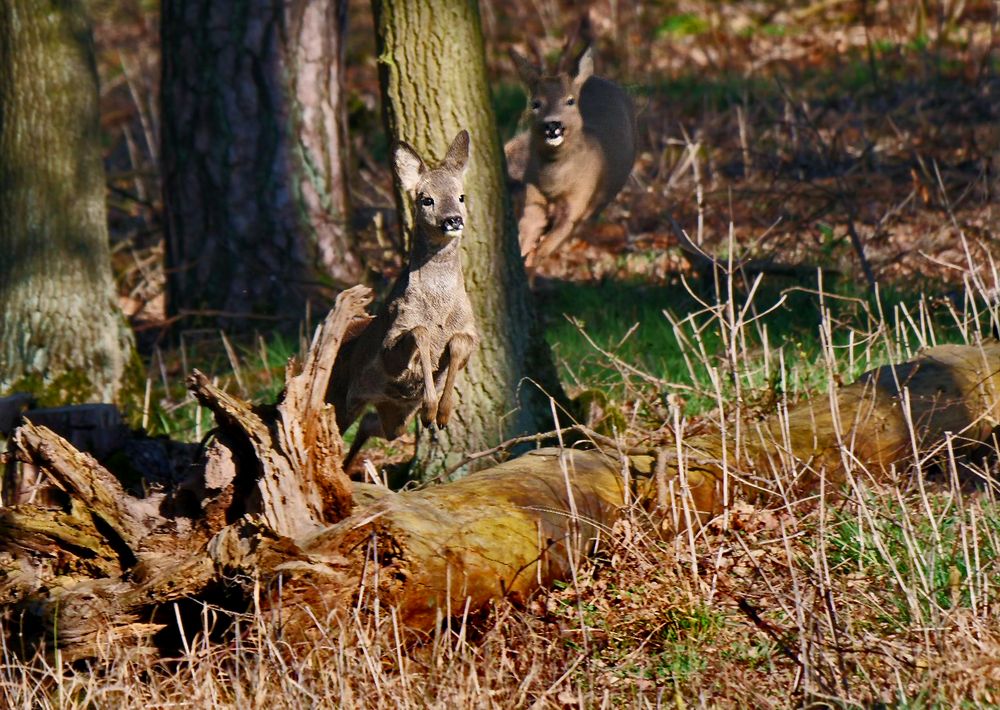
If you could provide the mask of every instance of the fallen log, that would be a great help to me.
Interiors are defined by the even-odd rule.
[[[944,345],[924,350],[914,360],[883,366],[862,375],[856,382],[833,390],[759,422],[744,423],[742,436],[725,438],[717,432],[686,439],[679,450],[661,450],[657,467],[643,467],[655,476],[655,498],[661,507],[672,507],[675,529],[685,525],[676,503],[681,500],[702,522],[721,512],[725,479],[730,492],[763,503],[812,495],[822,489],[833,494],[854,474],[883,482],[898,482],[893,477],[916,465],[920,473],[933,468],[935,463],[953,455],[959,465],[997,456],[997,434],[1000,423],[1000,343],[991,340],[979,345]],[[967,485],[983,484],[968,472],[963,483]]]
[[[58,647],[64,660],[103,655],[114,640],[152,649],[165,644],[185,606],[206,602],[241,613],[257,601],[289,640],[306,639],[355,609],[393,607],[402,625],[414,632],[430,632],[442,617],[476,611],[500,597],[522,602],[537,590],[567,577],[636,499],[674,513],[674,530],[706,519],[721,509],[723,483],[729,481],[731,495],[765,496],[814,492],[820,481],[837,482],[862,471],[882,477],[949,447],[971,457],[989,443],[1000,414],[1000,345],[947,346],[926,351],[909,363],[877,369],[857,382],[758,423],[746,424],[739,442],[708,434],[640,454],[603,450],[543,449],[448,484],[398,493],[349,482],[340,467],[343,445],[330,408],[321,399],[337,348],[366,325],[367,290],[350,289],[324,323],[301,370],[290,364],[286,389],[278,406],[253,406],[220,391],[196,372],[189,381],[190,390],[217,416],[217,436],[192,469],[195,481],[179,485],[175,494],[202,496],[193,514],[165,504],[151,513],[148,503],[124,491],[98,461],[79,453],[48,429],[27,424],[14,435],[14,457],[32,463],[59,488],[65,500],[58,510],[22,505],[0,510],[0,598],[7,612],[4,632],[26,653]]]
[[[505,598],[522,604],[538,589],[569,577],[573,568],[609,534],[627,499],[621,460],[602,452],[570,449],[541,449],[443,486],[390,495],[299,544],[304,556],[318,567],[319,562],[335,570],[340,577],[351,576],[351,582],[330,605],[331,584],[324,584],[322,575],[298,574],[284,583],[284,608],[298,609],[302,604],[332,612],[350,609],[357,596],[366,560],[378,569],[374,591],[383,604],[395,607],[405,628],[427,632],[444,616],[482,609],[490,601]]]

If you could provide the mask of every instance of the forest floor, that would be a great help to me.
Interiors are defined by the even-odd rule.
[[[671,443],[677,436],[764,415],[809,396],[820,396],[876,365],[907,358],[923,346],[947,342],[975,343],[999,326],[1000,260],[1000,57],[996,50],[1000,9],[992,2],[677,2],[666,3],[594,2],[591,9],[600,73],[622,81],[637,100],[641,155],[621,196],[540,269],[535,292],[564,384],[594,428],[624,441]],[[944,460],[937,480],[925,481],[921,471],[901,471],[893,485],[866,482],[833,507],[808,499],[765,510],[737,500],[728,517],[685,539],[662,540],[639,508],[609,535],[604,550],[563,587],[541,595],[524,608],[499,606],[483,618],[457,620],[425,645],[403,646],[388,619],[340,630],[307,654],[289,655],[280,638],[251,614],[243,641],[223,648],[193,637],[183,657],[151,666],[123,649],[106,666],[73,670],[8,662],[0,668],[0,693],[13,706],[385,706],[710,706],[967,707],[1000,703],[1000,511],[991,486],[965,494],[952,484],[953,461]],[[123,307],[137,329],[148,374],[146,393],[128,415],[152,433],[197,441],[210,426],[183,389],[184,374],[195,365],[241,395],[272,402],[281,387],[282,368],[321,314],[306,316],[298,335],[227,335],[167,319],[163,303],[163,248],[156,155],[157,31],[153,3],[95,1],[115,264]],[[352,191],[376,285],[384,286],[400,268],[401,255],[372,239],[361,216],[392,205],[367,3],[352,3],[348,82],[355,166]],[[499,124],[505,139],[514,133],[524,102],[505,49],[535,35],[546,52],[559,51],[561,33],[575,22],[572,2],[481,3]],[[737,267],[716,280],[677,246],[671,218],[708,252]],[[377,450],[376,463],[406,459],[413,443],[406,438]]]

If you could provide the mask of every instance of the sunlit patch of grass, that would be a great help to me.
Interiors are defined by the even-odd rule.
[[[942,613],[959,608],[972,609],[989,601],[988,588],[1000,584],[1000,571],[985,576],[977,560],[999,558],[1000,551],[994,546],[1000,532],[1000,510],[995,502],[980,498],[967,507],[956,503],[953,490],[941,491],[937,485],[929,492],[910,494],[907,500],[869,493],[861,505],[870,509],[864,513],[853,507],[835,511],[825,542],[827,558],[840,575],[855,576],[879,581],[870,588],[872,596],[885,600],[884,613],[880,615],[887,631],[899,632],[910,626],[938,623]]]
[[[785,281],[764,279],[749,299],[737,291],[734,311],[705,305],[720,301],[703,283],[691,289],[680,286],[651,286],[612,281],[590,284],[556,282],[539,296],[548,339],[564,380],[574,391],[601,390],[612,400],[628,399],[631,383],[638,379],[630,367],[637,368],[660,382],[664,397],[674,384],[686,393],[689,410],[696,413],[718,405],[718,386],[728,398],[740,379],[741,390],[763,394],[772,399],[822,389],[831,374],[847,382],[887,360],[897,346],[908,357],[926,343],[961,342],[962,337],[946,308],[937,309],[903,292],[886,289],[876,301],[854,284],[839,284],[819,295],[815,286],[789,287]],[[827,339],[836,355],[831,371],[822,367]],[[917,334],[908,329],[914,315],[927,321],[927,332]],[[824,333],[824,315],[838,327]],[[746,323],[725,322],[740,312]],[[883,316],[890,318],[882,327],[878,325]]]
[[[198,369],[215,377],[219,386],[253,402],[268,403],[276,401],[284,384],[284,368],[290,358],[298,355],[299,343],[278,334],[249,334],[230,337],[217,334],[185,339],[175,348],[154,351],[147,364],[147,395],[141,408],[128,409],[125,413],[126,419],[133,428],[145,428],[150,435],[165,435],[181,441],[194,441],[199,439],[214,425],[209,414],[203,411],[188,393],[185,380],[192,369]]]

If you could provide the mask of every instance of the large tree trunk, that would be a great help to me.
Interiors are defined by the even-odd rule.
[[[234,315],[266,314],[297,318],[316,285],[325,282],[342,287],[356,283],[362,270],[348,229],[347,148],[342,83],[343,45],[347,0],[252,0],[243,4],[205,0],[164,0],[162,8],[163,79],[162,84],[164,188],[172,310],[217,311]]]
[[[50,399],[114,400],[132,353],[132,337],[116,306],[110,264],[99,125],[97,78],[90,30],[82,2],[53,2],[49,0],[8,0],[0,4],[0,391],[16,388],[52,393]]]
[[[469,225],[463,237],[465,278],[481,337],[480,345],[457,384],[458,404],[446,431],[437,436],[437,447],[425,447],[422,469],[425,476],[435,474],[463,452],[490,447],[510,436],[552,427],[552,418],[548,400],[531,381],[541,383],[553,396],[561,396],[551,357],[537,326],[517,242],[517,232],[505,186],[503,158],[490,100],[480,19],[477,0],[373,0],[384,111],[390,138],[408,142],[422,154],[442,158],[453,136],[464,127],[472,135],[472,155],[465,181],[468,198]],[[413,229],[404,191],[397,185],[397,199],[407,230]]]

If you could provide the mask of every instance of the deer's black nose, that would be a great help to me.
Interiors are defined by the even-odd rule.
[[[464,223],[461,216],[453,216],[445,218],[440,225],[444,231],[459,231],[463,229]]]
[[[550,139],[557,138],[563,135],[564,129],[563,125],[561,121],[554,120],[552,121],[546,121],[543,126],[544,134],[546,138]]]

